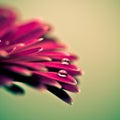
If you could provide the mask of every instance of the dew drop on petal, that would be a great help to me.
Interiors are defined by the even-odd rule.
[[[69,65],[70,64],[70,60],[67,58],[63,58],[61,62],[61,64],[65,65]]]
[[[17,46],[21,46],[22,47],[26,45],[23,43],[21,43]]]
[[[58,72],[58,76],[63,77],[67,77],[68,74],[67,71],[63,70],[59,70]]]
[[[38,51],[39,52],[43,51],[43,50],[42,46]]]
[[[10,41],[6,41],[5,44],[8,45],[10,44]]]
[[[39,38],[38,41],[43,41],[45,39],[43,38]]]

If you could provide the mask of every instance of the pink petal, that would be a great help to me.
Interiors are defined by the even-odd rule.
[[[0,76],[0,86],[3,85],[10,84],[14,81],[13,80],[5,76],[1,75]]]
[[[69,60],[73,60],[77,58],[76,56],[71,54],[67,52],[57,51],[44,51],[44,50],[38,54],[42,56],[47,56],[51,58],[56,60],[60,60],[64,58],[68,58]]]
[[[33,71],[33,73],[44,77],[46,78],[55,80],[61,82],[73,85],[76,85],[77,83],[75,79],[71,76],[69,74],[65,77],[61,77],[57,74],[59,73],[53,72],[41,72]]]
[[[14,25],[10,30],[6,31],[6,32],[1,38],[0,36],[1,41],[0,44],[0,48],[3,49],[9,46],[7,45],[10,45],[11,43],[11,41],[10,41],[13,35],[15,27],[14,29]]]
[[[48,79],[42,77],[40,80],[40,84],[41,83],[45,85],[48,85],[53,86],[58,88],[62,88],[62,87],[59,82],[58,82],[54,80],[50,79],[46,78]]]
[[[12,26],[16,19],[16,15],[12,10],[4,8],[5,7],[0,7],[0,37],[2,37],[7,31],[11,29],[11,25]]]
[[[44,56],[30,55],[26,55],[28,56],[12,56],[12,57],[8,59],[7,58],[3,61],[6,62],[10,62],[14,60],[15,61],[25,61],[30,62],[35,61],[33,62],[37,61],[36,62],[40,61],[38,62],[45,61],[51,61],[51,58]]]
[[[40,46],[45,50],[52,50],[57,49],[66,48],[66,46],[54,40],[50,39],[46,39],[40,42]]]
[[[11,65],[13,66],[10,66],[4,67],[14,72],[21,74],[21,75],[30,76],[32,75],[32,72],[29,70],[23,67],[15,66]]]
[[[20,42],[20,43],[23,42],[24,44],[24,42],[29,40],[38,38],[47,32],[48,28],[48,26],[44,25],[44,24],[38,21],[30,21],[32,22],[28,22],[22,25],[18,26],[17,30],[15,34],[12,39],[13,39],[13,43]]]
[[[18,56],[30,55],[29,54],[31,55],[33,54],[33,55],[38,53],[42,51],[43,49],[40,47],[36,47],[38,48],[34,48],[30,49],[32,48],[29,49],[16,54]]]
[[[46,71],[46,68],[42,66],[36,62],[31,62],[17,61],[13,62],[15,61],[9,61],[9,64],[20,66],[32,69],[36,70],[45,71]]]
[[[18,53],[24,51],[28,51],[26,50],[33,49],[40,48],[44,50],[45,51],[50,50],[61,49],[65,48],[65,45],[63,45],[59,43],[54,40],[49,39],[48,41],[48,39],[46,40],[43,38],[39,38],[41,39],[34,39],[30,40],[29,44],[28,42],[24,42],[24,46],[25,44],[24,48],[20,49],[18,49],[13,53]]]
[[[41,65],[51,68],[62,69],[66,70],[69,74],[74,75],[76,75],[81,74],[80,69],[75,66],[75,65],[68,63],[64,64],[61,62],[42,62]]]
[[[23,48],[24,46],[24,44],[22,43],[15,43],[17,44],[8,45],[10,46],[5,46],[4,49],[5,50],[9,53],[7,54],[12,54],[18,50],[19,49]]]
[[[68,84],[70,85],[66,84],[62,84],[62,88],[68,91],[73,92],[80,92],[80,90],[78,86],[76,85],[72,85]]]

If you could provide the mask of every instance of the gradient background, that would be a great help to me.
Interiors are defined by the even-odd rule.
[[[119,88],[118,88],[120,84],[119,79],[120,79],[119,72],[119,65],[118,61],[120,61],[119,51],[120,31],[120,23],[119,25],[120,17],[120,1],[118,0],[58,0],[0,0],[0,4],[9,4],[19,9],[21,12],[23,19],[29,19],[41,17],[46,21],[54,25],[55,30],[54,34],[60,38],[64,43],[68,44],[69,48],[68,50],[79,55],[80,59],[76,64],[80,66],[85,70],[85,75],[79,79],[81,79],[81,85],[80,83],[81,90],[81,94],[71,94],[74,100],[74,104],[71,106],[67,105],[51,94],[47,92],[46,93],[40,92],[30,88],[23,85],[26,90],[26,95],[22,97],[12,95],[8,93],[2,89],[0,89],[0,120],[120,120],[120,107],[119,98],[120,100],[119,92]]]

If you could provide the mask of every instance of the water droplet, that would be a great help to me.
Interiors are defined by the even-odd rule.
[[[0,44],[2,41],[3,40],[0,40]]]
[[[45,39],[43,38],[39,38],[38,41],[43,41]]]
[[[17,45],[20,46],[22,47],[26,45],[24,43],[20,43],[20,44]]]
[[[63,70],[59,70],[58,72],[58,76],[63,77],[67,77],[68,74],[67,71]]]
[[[64,65],[69,65],[70,64],[70,60],[67,58],[63,58],[61,63]]]
[[[10,44],[10,41],[6,41],[5,44],[8,45]]]
[[[42,50],[43,52],[43,48],[41,47],[38,51],[37,53],[41,52]]]

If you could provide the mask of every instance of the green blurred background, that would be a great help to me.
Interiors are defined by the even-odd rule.
[[[30,88],[23,85],[26,90],[26,95],[22,97],[12,95],[8,93],[2,89],[0,89],[0,120],[120,120],[120,115],[119,90],[118,88],[120,83],[119,80],[120,79],[119,72],[119,62],[118,64],[120,58],[119,53],[120,23],[119,25],[120,17],[120,0],[0,0],[0,4],[7,4],[17,8],[21,11],[21,15],[24,20],[29,19],[36,18],[40,17],[54,26],[54,34],[60,38],[62,42],[68,44],[69,48],[68,50],[79,55],[80,59],[76,64],[84,69],[85,75],[79,79],[82,81],[80,82],[81,92],[80,94],[71,94],[74,100],[74,105],[70,106],[64,103],[60,100],[51,94],[47,92],[41,92]]]

